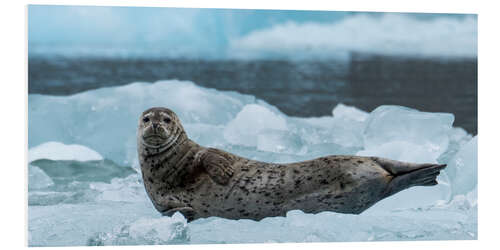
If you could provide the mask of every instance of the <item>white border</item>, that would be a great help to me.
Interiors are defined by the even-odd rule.
[[[157,246],[124,247],[130,249],[158,248],[179,249],[252,249],[256,248],[281,249],[317,248],[378,249],[490,249],[499,245],[497,233],[499,225],[498,189],[499,165],[496,156],[500,139],[497,132],[500,128],[497,118],[498,117],[499,63],[500,56],[497,48],[500,44],[499,34],[497,25],[499,12],[494,3],[488,4],[476,1],[427,0],[423,1],[364,1],[354,0],[341,2],[303,1],[255,1],[241,2],[225,0],[195,1],[109,0],[37,1],[22,0],[14,3],[3,4],[0,26],[2,33],[1,53],[2,61],[1,68],[2,76],[0,104],[2,121],[1,167],[3,168],[1,182],[1,228],[2,248],[10,249],[14,247],[26,247],[26,175],[27,121],[26,42],[26,4],[98,5],[103,6],[152,6],[220,8],[262,9],[342,10],[357,11],[403,12],[456,13],[479,13],[479,123],[479,241],[387,242],[363,243],[251,244],[227,245]],[[43,248],[46,249],[82,249],[69,246],[68,248]],[[109,247],[116,250],[122,247]]]
[[[433,0],[409,1],[385,0],[379,1],[359,0],[355,0],[340,2],[329,2],[316,0],[300,1],[266,1],[262,0],[246,1],[212,0],[210,2],[199,0],[171,0],[167,1],[161,0],[145,0],[141,1],[135,0],[75,0],[71,1],[65,0],[28,0],[23,2],[34,4],[76,5],[118,6],[152,6],[196,8],[219,8],[242,9],[256,9],[321,10],[356,11],[400,12],[417,12],[440,13],[476,13],[480,10],[480,5],[461,0],[451,1],[437,1]]]

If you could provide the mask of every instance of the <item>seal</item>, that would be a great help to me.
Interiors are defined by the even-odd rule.
[[[409,163],[374,157],[332,155],[306,161],[284,164],[267,163],[248,159],[214,148],[206,148],[189,139],[177,115],[168,108],[154,107],[143,112],[139,120],[137,137],[139,158],[144,185],[148,195],[156,209],[164,215],[169,216],[178,211],[189,220],[214,216],[232,219],[245,219],[260,220],[266,217],[285,216],[287,211],[298,209],[308,213],[318,213],[324,211],[343,213],[359,214],[377,202],[404,189],[414,186],[431,186],[437,184],[436,177],[447,165]]]

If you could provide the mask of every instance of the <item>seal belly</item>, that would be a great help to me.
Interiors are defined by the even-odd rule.
[[[243,218],[258,219],[274,216],[285,216],[287,211],[298,209],[308,213],[315,213],[323,211],[331,211],[345,213],[359,213],[377,202],[391,178],[387,172],[369,159],[360,158],[360,162],[352,162],[352,157],[330,156],[303,162],[287,164],[272,164],[254,161],[248,161],[237,167],[239,174],[233,180],[231,186],[223,200],[219,200],[222,211],[218,211],[217,216],[229,218]]]
[[[355,172],[351,174],[347,173],[337,176],[319,180],[311,180],[308,184],[315,182],[320,182],[314,189],[288,200],[285,206],[285,210],[290,210],[299,209],[307,213],[318,213],[324,211],[329,211],[343,213],[351,213],[358,214],[365,210],[381,199],[381,195],[384,191],[388,181],[385,181],[385,176],[379,172],[375,172],[371,175],[359,174]]]
[[[219,197],[219,209],[217,216],[233,219],[240,218],[244,218],[260,220],[265,217],[272,216],[282,216],[287,212],[282,209],[287,196],[286,193],[291,190],[287,187],[289,183],[283,178],[287,173],[287,169],[286,165],[265,163],[245,159],[236,163],[233,167],[237,170],[238,174],[233,177],[230,185],[227,186],[224,197]]]
[[[392,176],[371,159],[362,157],[329,156],[320,158],[310,161],[291,164],[294,168],[304,169],[304,176],[299,178],[305,181],[301,182],[302,189],[300,186],[295,187],[300,190],[304,190],[303,194],[289,199],[289,201],[285,206],[285,210],[299,209],[308,213],[317,213],[323,211],[330,211],[344,213],[351,213],[358,214],[365,210],[381,199],[387,185],[391,181]]]

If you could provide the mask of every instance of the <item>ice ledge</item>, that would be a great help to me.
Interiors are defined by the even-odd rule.
[[[103,160],[103,158],[100,154],[93,150],[87,147],[81,145],[75,144],[68,145],[58,142],[51,141],[39,145],[29,149],[28,154],[28,162],[30,163],[40,159],[59,160],[89,161],[96,160]]]

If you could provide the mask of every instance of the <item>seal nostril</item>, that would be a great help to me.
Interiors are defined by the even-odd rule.
[[[152,124],[154,129],[156,129],[158,126],[158,124],[156,123],[154,123]]]

